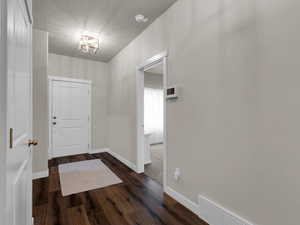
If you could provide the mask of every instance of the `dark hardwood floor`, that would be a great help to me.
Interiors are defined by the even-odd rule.
[[[169,196],[164,194],[160,185],[145,175],[136,173],[107,153],[89,155],[87,154],[53,159],[49,161],[49,168],[50,174],[48,178],[37,179],[33,181],[33,215],[35,219],[35,225],[207,225],[194,214]],[[64,197],[61,194],[58,170],[58,165],[63,163],[80,161],[99,158],[118,176],[123,180],[123,183],[99,189],[93,190]]]

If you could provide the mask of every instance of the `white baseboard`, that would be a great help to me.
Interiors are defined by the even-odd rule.
[[[216,203],[210,200],[203,196],[199,195],[198,197],[199,207],[199,212],[198,214],[200,218],[204,220],[211,225],[225,225],[223,224],[230,225],[256,225],[239,216],[223,207]]]
[[[110,154],[117,159],[126,165],[133,170],[136,171],[136,165],[133,163],[129,161],[120,155],[112,151],[108,148],[104,148],[102,149],[92,149],[90,152],[90,154],[101,153],[106,152]]]
[[[111,150],[108,148],[103,148],[99,149],[92,149],[88,152],[91,154],[100,153],[108,152]]]
[[[190,210],[197,215],[198,215],[198,205],[194,202],[190,200],[183,195],[177,192],[168,186],[165,188],[165,192],[177,201]]]
[[[203,196],[199,195],[198,198],[198,204],[190,200],[183,195],[177,192],[168,186],[165,188],[165,192],[177,201],[187,208],[193,212],[206,222],[211,225],[254,225],[256,224],[252,223],[238,215],[234,213],[212,201]]]
[[[48,160],[51,160],[53,158],[52,155],[52,149],[49,148],[48,151]]]
[[[150,160],[147,161],[146,160],[144,164],[146,164],[144,165],[150,164],[153,162]]]
[[[46,171],[36,172],[32,174],[32,178],[33,180],[41,178],[44,178],[49,176],[49,170],[44,170]]]
[[[136,172],[137,170],[137,168],[135,164],[129,161],[120,155],[114,152],[109,149],[107,152],[109,153],[123,163]]]

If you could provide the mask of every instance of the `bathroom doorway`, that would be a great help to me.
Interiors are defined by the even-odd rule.
[[[158,183],[165,187],[167,154],[166,139],[166,100],[165,96],[167,69],[167,53],[162,53],[148,60],[137,69],[137,127],[137,171],[140,173],[144,173]]]
[[[163,108],[164,104],[163,81],[163,63],[159,63],[154,67],[152,67],[144,72],[144,131],[145,153],[145,174],[150,177],[154,180],[161,184],[163,183],[163,143],[163,120],[164,114]]]

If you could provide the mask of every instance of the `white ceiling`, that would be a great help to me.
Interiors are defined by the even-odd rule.
[[[49,32],[49,52],[59,54],[107,62],[139,34],[150,24],[177,0],[33,0],[33,6],[34,28],[44,30]],[[95,56],[81,53],[78,49],[78,44],[80,33],[86,31],[100,34],[101,41],[100,50]],[[142,14],[150,19],[146,24],[137,23],[134,17],[138,14]]]

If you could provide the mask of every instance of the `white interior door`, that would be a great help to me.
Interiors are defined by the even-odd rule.
[[[32,156],[31,147],[33,143],[32,138],[32,64],[31,60],[32,54],[32,47],[31,38],[32,34],[31,13],[31,1],[21,0],[9,0],[7,3],[7,91],[7,124],[9,135],[9,144],[7,152],[7,169],[6,184],[7,224],[11,225],[30,225],[32,222]]]
[[[89,137],[90,103],[90,84],[69,81],[62,81],[54,80],[52,83],[52,111],[51,115],[52,127],[52,148],[53,156],[56,157],[85,153],[89,152]]]

